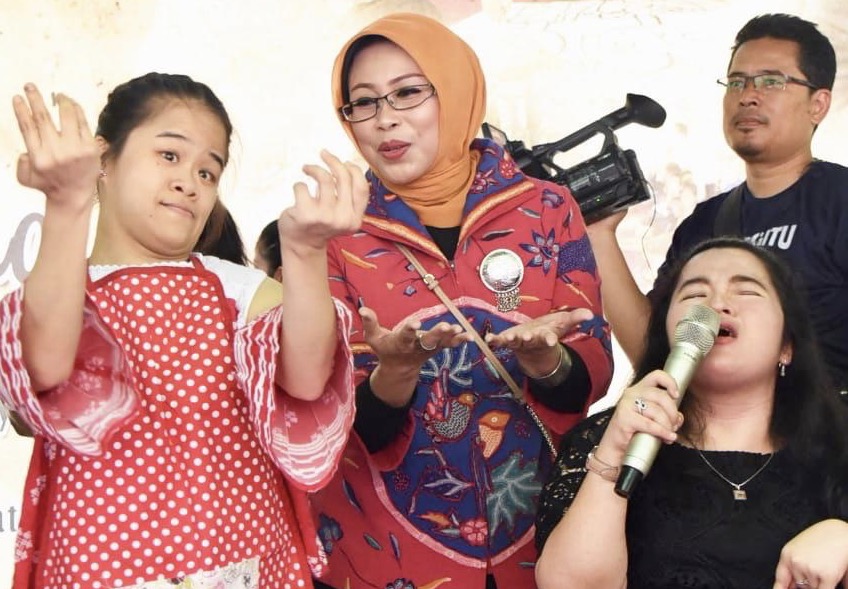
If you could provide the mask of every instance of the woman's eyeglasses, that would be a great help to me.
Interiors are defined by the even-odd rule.
[[[343,105],[339,110],[344,119],[352,123],[361,122],[377,116],[380,101],[384,101],[395,110],[406,110],[414,108],[422,104],[437,92],[432,84],[428,83],[402,87],[379,97],[363,97]]]

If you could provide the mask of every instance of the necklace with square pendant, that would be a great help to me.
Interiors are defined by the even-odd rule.
[[[769,464],[774,457],[774,453],[771,453],[763,464],[749,477],[741,483],[736,483],[730,480],[714,467],[699,448],[694,448],[705,464],[710,470],[733,488],[733,497],[735,501],[747,501],[747,492],[742,488],[756,478]]]

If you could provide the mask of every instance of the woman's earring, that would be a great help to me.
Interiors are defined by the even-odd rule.
[[[781,377],[785,377],[786,369],[786,363],[785,363],[781,360],[778,365],[779,367],[779,373]]]
[[[99,174],[99,178],[103,178],[107,176],[107,174],[104,169],[100,169]]]

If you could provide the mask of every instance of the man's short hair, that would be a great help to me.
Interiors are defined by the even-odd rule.
[[[836,73],[836,60],[835,51],[829,39],[819,31],[816,24],[790,14],[766,14],[752,18],[737,33],[731,56],[731,62],[739,47],[746,42],[763,38],[771,38],[796,42],[799,46],[798,66],[808,81],[816,87],[832,90]]]

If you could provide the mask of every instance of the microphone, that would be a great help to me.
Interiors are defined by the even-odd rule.
[[[676,400],[678,407],[700,362],[711,349],[719,330],[720,324],[719,314],[712,309],[703,305],[696,305],[689,309],[684,318],[679,321],[675,329],[674,342],[663,369],[676,381],[680,395]],[[633,436],[628,446],[615,487],[616,494],[627,499],[640,481],[648,474],[661,444],[660,438],[640,431]]]

